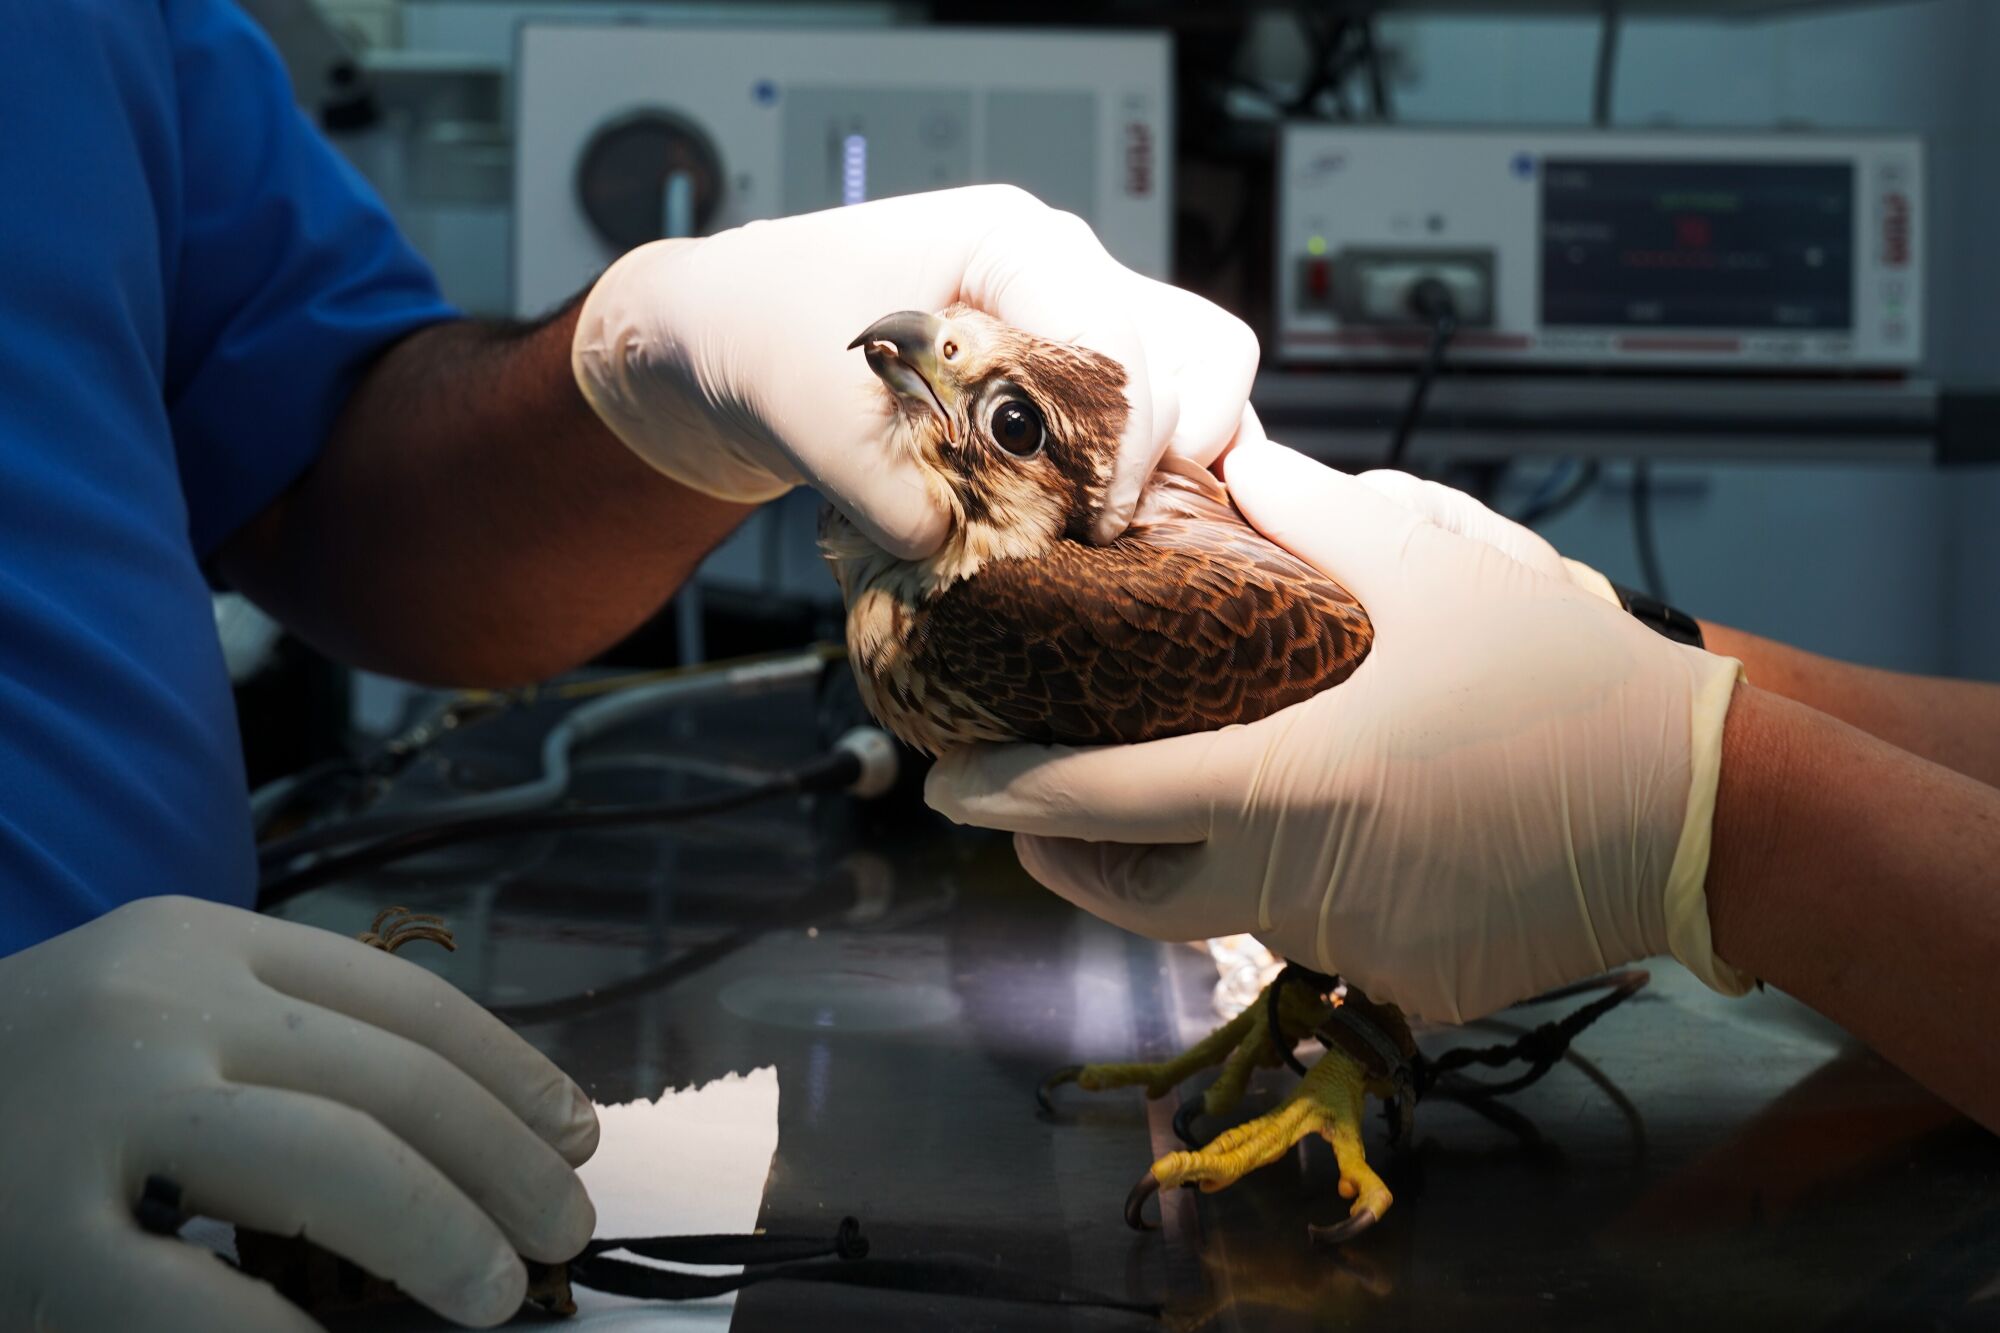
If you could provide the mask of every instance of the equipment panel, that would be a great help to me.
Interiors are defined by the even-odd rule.
[[[650,27],[529,23],[518,36],[513,304],[524,315],[542,311],[572,295],[628,247],[662,236],[702,234],[746,222],[918,191],[983,182],[1015,183],[1088,220],[1114,256],[1141,272],[1165,278],[1170,260],[1172,108],[1170,46],[1165,34],[907,29],[825,29]]]
[[[1291,125],[1281,146],[1277,355],[1294,363],[1409,360],[1425,349],[1426,323],[1411,307],[1418,284],[1442,284],[1452,296],[1462,326],[1451,351],[1455,360],[1578,366],[1905,371],[1922,359],[1922,143],[1911,137],[1361,129]]]

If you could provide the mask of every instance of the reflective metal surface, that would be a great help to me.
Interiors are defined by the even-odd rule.
[[[841,800],[785,801],[675,829],[532,836],[440,854],[394,873],[307,894],[284,913],[352,933],[388,902],[444,914],[459,933],[458,954],[409,953],[496,1010],[607,1103],[771,1064],[779,1070],[781,1129],[759,1223],[772,1231],[829,1231],[843,1213],[860,1216],[879,1256],[962,1253],[1114,1295],[1167,1302],[1169,1327],[1227,1329],[1545,1327],[1973,1327],[2000,1320],[2000,1145],[1799,1006],[1773,993],[1724,1002],[1662,962],[1649,989],[1582,1035],[1573,1058],[1489,1118],[1453,1104],[1425,1103],[1401,1151],[1371,1122],[1368,1151],[1397,1198],[1383,1224],[1338,1253],[1308,1247],[1304,1225],[1344,1216],[1331,1151],[1316,1141],[1222,1194],[1170,1193],[1162,1232],[1133,1234],[1119,1220],[1124,1192],[1171,1139],[1172,1102],[1063,1089],[1059,1121],[1038,1118],[1031,1093],[1041,1074],[1066,1062],[1164,1055],[1211,1027],[1214,966],[1199,949],[1149,944],[1097,923],[1036,889],[1015,866],[1008,841]],[[636,728],[581,755],[575,795],[595,802],[658,799],[707,789],[676,757],[771,767],[810,756],[825,722],[802,690]],[[738,1330],[1144,1328],[1133,1316],[773,1283],[738,1298]],[[522,780],[553,712],[540,708],[469,730],[404,778],[394,799]],[[1419,1033],[1426,1050],[1498,1039],[1556,1014],[1519,1010],[1473,1030]],[[1293,1080],[1280,1070],[1255,1083],[1248,1112],[1272,1106]]]

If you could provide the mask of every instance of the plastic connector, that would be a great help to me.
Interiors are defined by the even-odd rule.
[[[1445,321],[1456,323],[1458,317],[1457,302],[1450,286],[1439,277],[1427,276],[1415,283],[1410,289],[1408,303],[1412,315],[1425,324],[1436,325]]]
[[[883,730],[871,726],[858,726],[844,733],[835,743],[833,750],[853,755],[859,763],[859,774],[845,787],[849,793],[863,799],[872,799],[887,793],[896,783],[901,766],[896,745]]]

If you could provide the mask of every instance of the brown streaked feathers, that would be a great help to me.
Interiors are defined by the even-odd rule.
[[[1022,464],[978,431],[980,404],[971,409],[957,447],[940,447],[943,427],[922,417],[898,422],[956,520],[945,550],[927,562],[899,562],[874,547],[831,508],[822,522],[823,545],[847,596],[850,653],[865,702],[881,722],[907,743],[934,754],[971,741],[1015,739],[1074,744],[1137,742],[1255,721],[1346,679],[1367,654],[1373,632],[1364,611],[1344,588],[1254,531],[1207,470],[1169,458],[1149,481],[1134,522],[1120,539],[1102,547],[1086,542],[1090,496],[1100,494],[1124,424],[1123,369],[1087,350],[1041,343],[975,312],[945,311],[961,340],[997,330],[1003,349],[962,394],[977,395],[979,382],[1003,378],[1010,393],[1027,393],[1051,425],[1045,457]],[[1039,515],[1002,538],[982,531],[1032,509]],[[1053,499],[1065,521],[1055,525],[1042,507]],[[1017,499],[1026,484],[1042,497],[1030,506]],[[1080,362],[1095,382],[1078,384]]]
[[[971,696],[1016,739],[1076,744],[1136,742],[1255,720],[1341,681],[1356,667],[1370,640],[1367,620],[1344,590],[1254,533],[1231,508],[1215,518],[1171,517],[1140,525],[1106,548],[1064,539],[1038,560],[997,560],[945,591],[920,613],[910,635],[916,673]]]

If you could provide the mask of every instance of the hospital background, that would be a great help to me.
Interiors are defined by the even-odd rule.
[[[1991,307],[2000,297],[2000,90],[1988,58],[2000,48],[2000,7],[1985,0],[1911,0],[1907,3],[1711,6],[1688,18],[1637,5],[1620,16],[1608,121],[1618,129],[1912,133],[1926,152],[1924,360],[1912,380],[1953,386],[2000,383]],[[2000,680],[2000,471],[1927,459],[1843,461],[1836,449],[1793,440],[1726,459],[1652,456],[1648,489],[1657,571],[1670,600],[1698,614],[1853,661],[1919,672]],[[515,176],[524,115],[512,75],[523,22],[629,23],[655,27],[873,28],[924,21],[927,6],[903,4],[528,4],[459,0],[319,0],[316,12],[359,57],[378,114],[356,129],[330,121],[333,140],[376,184],[455,302],[474,314],[520,313],[510,276],[517,231]],[[1388,6],[1374,26],[1396,125],[1582,128],[1590,124],[1603,21],[1595,5]],[[831,604],[835,595],[812,546],[814,497],[798,493],[755,519],[706,564],[699,585],[709,607]],[[1628,585],[1643,587],[1628,459],[1608,454],[1587,492],[1539,528],[1561,549]],[[1304,43],[1289,11],[1256,12],[1233,71],[1246,85],[1295,86],[1304,76]],[[1495,507],[1516,514],[1577,471],[1531,430],[1517,430],[1519,455],[1484,477]],[[355,693],[359,720],[380,730],[407,701],[394,683],[363,679]],[[262,6],[289,59],[305,49],[299,5]],[[1200,167],[1180,165],[1180,215],[1202,204]],[[1145,27],[1148,9],[1137,6],[1128,26]],[[1644,404],[1633,408],[1633,430],[1644,430]]]

